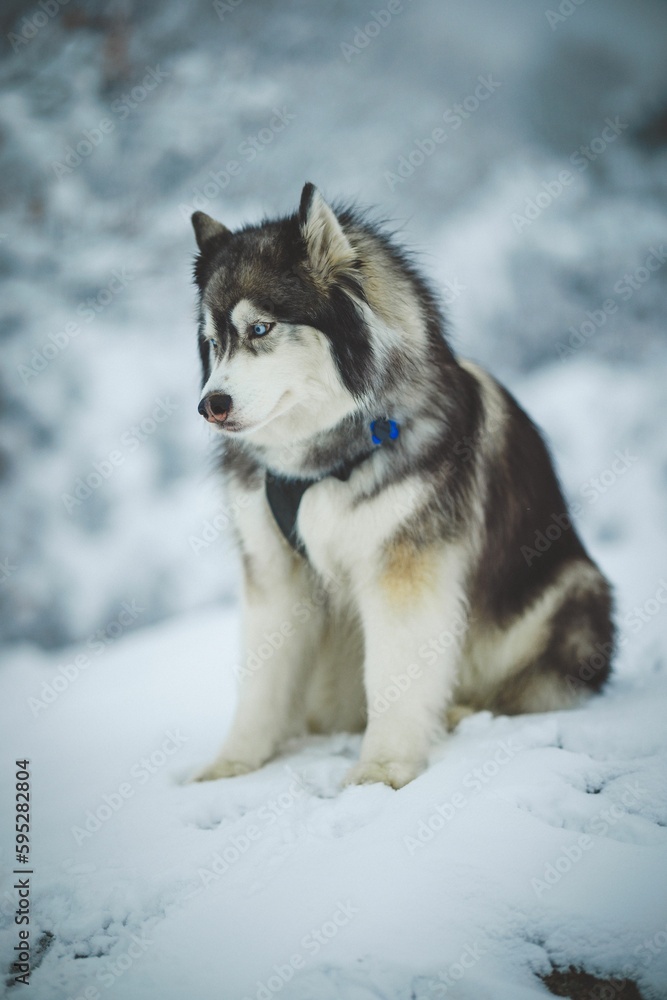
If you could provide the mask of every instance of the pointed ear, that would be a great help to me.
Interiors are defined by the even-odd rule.
[[[312,275],[316,280],[329,285],[341,272],[353,270],[356,259],[356,255],[334,212],[325,201],[317,188],[311,183],[306,183],[302,192],[299,211],[299,221],[301,232],[307,248]]]
[[[203,250],[204,244],[213,237],[231,232],[224,225],[218,222],[204,212],[196,211],[191,217],[191,219],[199,249]]]

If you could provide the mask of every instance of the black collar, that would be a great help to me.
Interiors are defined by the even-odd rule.
[[[371,439],[374,446],[352,459],[343,463],[316,479],[289,478],[268,472],[266,476],[266,497],[275,520],[282,533],[291,546],[302,555],[305,555],[305,549],[297,532],[296,525],[300,503],[307,489],[323,479],[332,476],[342,481],[347,481],[354,469],[365,462],[375,451],[380,446],[399,437],[399,424],[388,418],[374,420],[370,425]]]

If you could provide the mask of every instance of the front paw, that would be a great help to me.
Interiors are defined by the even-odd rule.
[[[249,773],[258,769],[261,765],[257,763],[253,763],[245,761],[220,758],[194,776],[193,781],[198,782],[209,781],[238,776]]]
[[[399,789],[417,777],[423,771],[423,766],[413,761],[371,761],[361,761],[352,767],[347,773],[343,782],[344,786],[355,784],[383,783],[395,789]]]

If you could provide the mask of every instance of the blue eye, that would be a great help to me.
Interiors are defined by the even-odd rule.
[[[271,323],[262,322],[258,322],[253,325],[251,329],[253,336],[260,337],[266,336],[268,334],[275,324]]]

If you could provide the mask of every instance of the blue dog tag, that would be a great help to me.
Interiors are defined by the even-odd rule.
[[[388,418],[385,418],[372,421],[370,427],[372,434],[372,441],[375,446],[380,445],[388,440],[396,440],[399,436],[399,426],[395,421]]]

